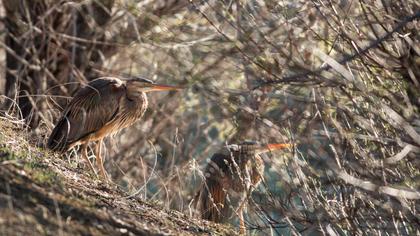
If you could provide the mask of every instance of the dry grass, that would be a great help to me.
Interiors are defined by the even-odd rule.
[[[400,235],[419,234],[420,118],[420,40],[418,36],[420,15],[418,1],[314,0],[210,1],[164,0],[142,1],[135,0],[103,1],[2,0],[10,4],[27,3],[5,14],[6,40],[1,47],[7,52],[5,65],[7,101],[12,105],[4,110],[32,125],[28,138],[37,137],[32,143],[42,144],[43,135],[48,134],[67,101],[82,84],[101,75],[141,75],[163,83],[182,85],[188,88],[182,92],[150,94],[149,108],[142,120],[114,137],[105,141],[105,166],[115,182],[126,192],[148,201],[158,202],[166,208],[191,213],[190,203],[200,182],[206,160],[226,143],[240,142],[246,139],[264,142],[298,142],[295,152],[271,155],[266,158],[265,182],[251,196],[246,225],[258,234],[345,234]],[[19,149],[18,138],[12,134],[6,140],[12,148]],[[75,170],[77,154],[62,163]],[[22,122],[8,116],[9,121],[24,128]],[[108,15],[97,2],[107,3]]]
[[[50,153],[40,148],[35,147],[33,142],[28,142],[28,134],[16,125],[3,120],[0,125],[0,235],[7,235],[134,235],[209,235],[234,235],[234,231],[228,227],[190,218],[180,212],[167,210],[155,203],[149,203],[139,200],[126,198],[127,194],[114,185],[106,185],[88,174],[85,170],[71,166],[68,162],[58,155]]]

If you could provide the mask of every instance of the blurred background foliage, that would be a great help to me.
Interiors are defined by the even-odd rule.
[[[207,159],[224,145],[245,140],[257,140],[261,142],[292,142],[296,144],[294,149],[265,155],[266,169],[264,183],[254,192],[248,208],[247,225],[251,233],[283,235],[315,234],[336,235],[371,234],[419,235],[420,91],[419,2],[412,0],[401,1],[333,0],[290,1],[251,0],[119,0],[59,1],[45,0],[2,0],[2,52],[3,117],[17,117],[29,131],[39,136],[40,144],[44,143],[58,116],[75,91],[89,81],[100,76],[140,75],[161,83],[181,85],[188,88],[181,92],[149,94],[150,106],[144,118],[134,126],[106,140],[106,167],[114,182],[130,193],[136,192],[138,197],[160,202],[166,207],[194,215],[193,198],[203,175],[202,171]],[[68,155],[70,164],[76,165],[73,152]]]

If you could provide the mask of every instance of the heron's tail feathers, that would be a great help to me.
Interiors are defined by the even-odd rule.
[[[58,151],[62,152],[66,151],[68,146],[68,142],[69,124],[68,125],[67,119],[63,118],[57,124],[53,130],[48,140],[47,147],[52,150],[54,151]]]

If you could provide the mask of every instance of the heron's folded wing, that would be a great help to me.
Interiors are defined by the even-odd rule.
[[[113,119],[118,112],[120,99],[125,95],[125,87],[119,80],[110,78],[101,78],[92,81],[86,86],[77,92],[63,113],[63,115],[51,134],[48,145],[52,149],[61,149],[65,148],[70,144],[75,142],[97,131]],[[59,148],[54,148],[56,146]]]

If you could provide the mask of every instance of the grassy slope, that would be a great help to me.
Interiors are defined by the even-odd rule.
[[[104,184],[86,175],[85,171],[72,167],[64,160],[57,155],[48,152],[31,144],[26,133],[10,123],[0,120],[0,235],[159,235],[235,235],[234,231],[229,227],[189,218],[184,214],[174,211],[168,211],[149,203],[134,199],[124,199],[126,195],[115,186]]]

